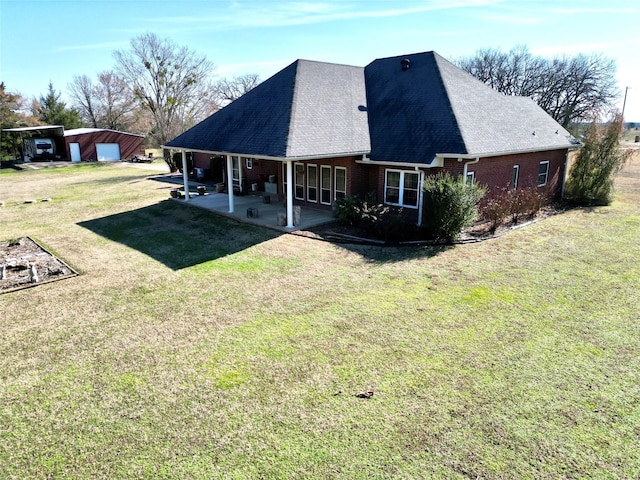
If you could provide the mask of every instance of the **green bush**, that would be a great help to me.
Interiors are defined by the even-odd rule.
[[[364,202],[357,196],[344,196],[346,197],[336,199],[334,204],[335,208],[335,215],[339,223],[346,225],[355,226],[362,223]]]
[[[443,241],[452,241],[456,239],[464,228],[473,224],[478,219],[478,204],[485,193],[486,189],[475,184],[466,184],[458,177],[452,176],[447,172],[427,177],[423,185],[424,193],[423,224],[432,238]]]
[[[390,206],[377,203],[371,203],[364,202],[363,207],[363,224],[369,233],[375,237],[387,241],[399,241],[404,239],[406,234],[411,230],[403,217],[403,208]]]
[[[402,215],[402,208],[388,206],[375,202],[371,197],[364,201],[357,196],[348,196],[335,200],[335,216],[342,225],[359,226],[365,229],[368,235],[380,239],[387,241],[401,241],[409,229]]]
[[[619,144],[622,133],[622,117],[618,115],[605,128],[601,128],[594,122],[586,134],[583,145],[571,170],[565,189],[565,196],[576,203],[586,205],[600,204],[607,205],[612,201],[614,178],[626,160],[628,152],[623,152]]]

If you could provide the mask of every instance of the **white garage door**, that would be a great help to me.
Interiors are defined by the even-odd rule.
[[[97,143],[96,146],[97,156],[98,161],[118,161],[121,159],[120,154],[120,149],[119,144],[115,143]]]

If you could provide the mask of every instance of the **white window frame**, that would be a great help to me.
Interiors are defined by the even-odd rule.
[[[518,186],[519,178],[519,165],[513,165],[512,172],[512,177],[511,188],[515,190]]]
[[[318,166],[315,164],[308,164],[306,169],[307,177],[307,202],[318,203]],[[309,172],[311,168],[315,168],[315,173],[313,179]],[[310,193],[312,190],[315,194],[315,199],[310,199]]]
[[[474,185],[475,183],[475,172],[471,171],[469,172],[468,170],[467,175],[467,176],[465,180],[465,183],[467,183],[471,185]]]
[[[320,168],[320,174],[319,178],[320,188],[320,203],[326,205],[332,205],[330,200],[327,202],[323,201],[323,192],[328,190],[329,194],[328,198],[331,199],[331,176],[332,178],[331,170],[331,166],[321,165]],[[329,170],[329,176],[328,185],[324,185],[323,181],[324,177],[323,172]]]
[[[232,181],[234,185],[240,186],[241,182],[241,175],[240,160],[238,156],[232,156]]]
[[[405,208],[418,209],[420,204],[420,172],[412,170],[385,169],[384,201],[385,204],[404,207]],[[405,179],[405,175],[414,175],[418,176],[418,184],[416,192],[417,193],[416,200],[416,205],[408,205],[404,204]],[[400,174],[399,185],[400,186],[391,188],[399,188],[398,197],[398,203],[391,202],[387,201],[388,178],[388,174],[392,172]]]
[[[294,198],[300,200],[304,200],[305,196],[305,171],[304,164],[300,163],[294,163],[294,170],[293,174],[294,178]],[[301,183],[298,183],[298,167],[300,167],[302,175]],[[298,195],[298,188],[302,189],[301,190],[301,195]]]
[[[341,198],[346,197],[347,185],[347,169],[344,167],[334,167],[334,194],[333,196],[334,200],[338,199],[338,193],[343,194],[343,197],[339,197]],[[344,190],[338,190],[338,177],[337,172],[340,171],[344,172]]]
[[[287,193],[287,162],[282,162],[282,189],[283,195],[286,199]]]
[[[538,180],[538,187],[543,187],[547,185],[549,172],[549,161],[543,161],[539,163]],[[540,167],[541,169],[542,165],[546,165],[546,169],[544,173],[544,178],[544,182],[540,182],[541,175],[543,175],[540,171]]]

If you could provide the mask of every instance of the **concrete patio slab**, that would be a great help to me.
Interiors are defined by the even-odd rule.
[[[207,192],[204,196],[192,192],[189,199],[170,199],[186,205],[204,209],[243,222],[270,228],[284,232],[289,232],[301,230],[332,222],[336,219],[331,212],[301,206],[300,220],[292,229],[278,224],[278,214],[286,214],[286,208],[275,195],[271,195],[271,203],[264,203],[262,194],[250,194],[242,196],[234,196],[234,212],[229,212],[228,194],[224,193],[211,193]]]

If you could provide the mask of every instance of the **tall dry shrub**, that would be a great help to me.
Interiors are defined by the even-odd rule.
[[[622,115],[617,115],[606,127],[600,127],[594,121],[586,134],[583,145],[571,170],[565,189],[566,198],[576,203],[584,205],[607,205],[611,203],[613,197],[614,181],[616,175],[628,157],[629,152],[624,152],[620,145],[623,130]]]

